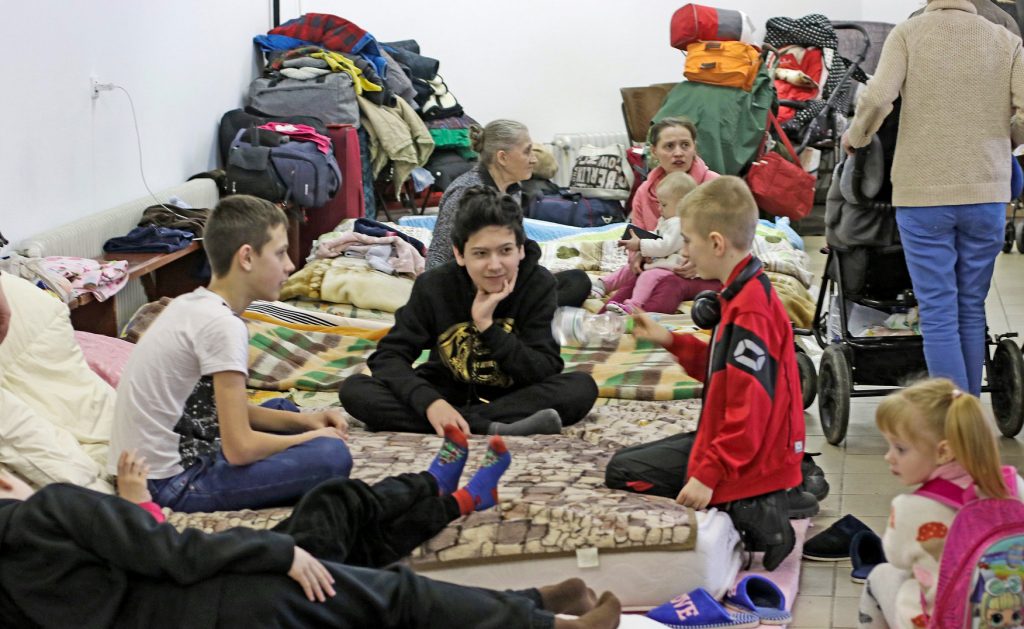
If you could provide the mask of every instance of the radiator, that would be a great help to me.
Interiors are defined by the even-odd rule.
[[[620,144],[628,148],[631,144],[625,131],[617,132],[591,133],[564,133],[556,134],[552,143],[552,149],[558,168],[557,172],[553,180],[557,185],[563,187],[568,186],[573,165],[578,153],[579,148],[585,145],[604,146]]]

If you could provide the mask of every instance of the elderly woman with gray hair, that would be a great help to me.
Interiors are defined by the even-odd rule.
[[[472,147],[480,156],[479,165],[454,180],[445,191],[440,202],[438,218],[433,233],[426,261],[428,269],[453,260],[453,252],[450,232],[454,216],[460,200],[467,189],[474,186],[487,186],[512,197],[521,206],[525,203],[520,182],[529,179],[532,175],[536,160],[529,131],[524,124],[511,120],[499,119],[489,123],[484,127],[474,126],[469,130]],[[580,306],[589,295],[591,283],[585,272],[577,270],[554,273],[557,284],[558,306]]]

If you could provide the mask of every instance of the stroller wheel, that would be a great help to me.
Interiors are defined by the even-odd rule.
[[[815,399],[817,392],[817,374],[812,360],[805,352],[797,350],[796,356],[801,386],[803,407],[805,409],[809,408]]]
[[[825,350],[821,360],[818,378],[818,397],[820,422],[827,441],[833,445],[838,445],[844,440],[849,420],[850,406],[850,397],[852,390],[852,370],[841,345],[829,345]]]
[[[1010,253],[1013,247],[1015,239],[1019,233],[1015,228],[1013,220],[1007,220],[1004,231],[1004,242],[1002,248],[1002,253]],[[1018,251],[1020,251],[1020,241],[1018,238]]]
[[[1018,346],[1011,339],[1005,338],[997,342],[991,365],[991,371],[986,375],[991,388],[992,405],[998,428],[1005,437],[1014,438],[1021,430],[1024,425],[1024,359]]]
[[[1023,222],[1016,225],[1015,232],[1016,239],[1016,244],[1018,252],[1024,253],[1024,222]]]

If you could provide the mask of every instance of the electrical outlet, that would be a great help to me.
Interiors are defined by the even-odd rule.
[[[104,83],[99,81],[98,77],[94,75],[90,76],[91,90],[91,96],[93,100],[98,99],[101,91],[110,91],[114,87],[112,83]]]

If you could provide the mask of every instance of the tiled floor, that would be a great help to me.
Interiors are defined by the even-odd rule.
[[[848,435],[841,447],[831,446],[824,439],[818,418],[816,401],[806,412],[808,450],[823,452],[817,459],[831,485],[831,491],[808,533],[814,535],[848,512],[855,515],[881,534],[884,530],[891,497],[905,490],[890,474],[882,458],[885,450],[884,441],[874,426],[874,409],[880,398],[857,398],[852,401]],[[803,561],[800,589],[794,608],[794,627],[819,629],[856,627],[856,609],[862,586],[852,583],[849,577],[851,567],[849,561],[837,564]],[[995,334],[1017,329],[1024,337],[1024,255],[1015,251],[1009,254],[1000,254],[987,304],[989,327]],[[1024,435],[1014,440],[1002,439],[1000,446],[1005,463],[1024,467]],[[812,265],[816,278],[820,278],[825,257],[817,252],[824,245],[823,238],[807,238],[806,245],[812,256]],[[809,338],[806,346],[816,355],[819,350]]]

